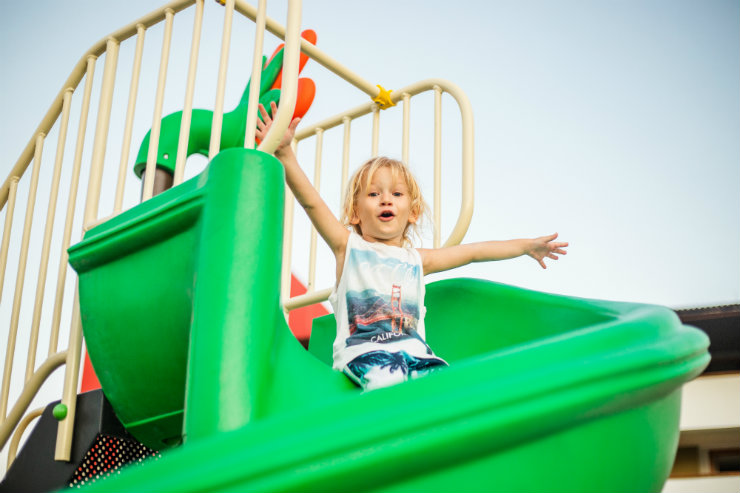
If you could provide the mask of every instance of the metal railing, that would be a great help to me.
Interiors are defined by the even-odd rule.
[[[0,188],[0,213],[5,212],[0,253],[0,327],[8,325],[8,339],[0,400],[0,448],[11,441],[7,465],[13,460],[22,432],[39,413],[39,409],[25,414],[41,387],[58,367],[65,366],[61,400],[68,413],[59,423],[55,459],[69,461],[83,342],[75,276],[67,264],[67,251],[75,229],[81,234],[138,203],[138,184],[125,183],[131,164],[130,147],[137,128],[136,118],[146,34],[154,25],[163,29],[155,96],[152,108],[151,135],[140,198],[145,201],[153,195],[156,161],[175,18],[183,11],[192,12],[193,22],[182,116],[173,181],[175,187],[184,180],[189,126],[193,106],[205,0],[175,0],[104,38],[81,57]],[[257,149],[272,153],[291,119],[296,97],[299,50],[373,99],[381,95],[379,88],[332,59],[329,55],[300,37],[301,0],[289,0],[287,28],[266,16],[265,0],[254,7],[241,0],[221,0],[224,15],[209,159],[219,151],[233,15],[234,11],[255,22],[254,54],[245,139],[247,146],[253,145],[265,29],[286,42],[281,97],[273,128]],[[473,133],[471,105],[460,89],[446,81],[433,79],[404,87],[391,97],[392,103],[403,101],[403,159],[408,160],[410,99],[427,90],[435,93],[435,152],[434,219],[439,231],[441,112],[441,93],[448,93],[457,101],[462,118],[462,200],[458,220],[444,245],[460,242],[471,219],[473,203]],[[372,101],[302,129],[296,136],[296,143],[315,136],[317,140],[315,167],[317,187],[321,164],[323,133],[341,125],[344,131],[342,185],[347,181],[351,122],[366,115],[373,115],[373,153],[378,151],[379,105]],[[326,299],[329,290],[314,290],[316,237],[312,233],[309,292],[304,296],[288,299],[294,201],[289,191],[286,195],[286,219],[283,295],[285,311]],[[112,146],[109,138],[119,57],[122,46],[134,50],[121,143]],[[13,376],[16,343],[20,339],[29,341],[23,381]],[[58,138],[51,171],[43,162],[46,137],[56,132]],[[69,123],[78,123],[73,158],[65,159]],[[66,213],[61,234],[55,234],[57,202],[66,197]],[[16,265],[12,303],[2,297],[5,278],[13,281],[13,274],[5,267]],[[49,333],[47,358],[37,367],[36,358],[40,337]],[[86,157],[90,109],[97,110],[90,157]],[[96,63],[104,57],[98,102],[93,104]],[[29,257],[38,258],[35,287],[24,285],[29,273]],[[111,168],[110,149],[121,151],[112,181],[103,179]],[[45,201],[47,212],[43,229],[37,219],[37,195]],[[101,197],[112,202],[111,213],[100,215]],[[32,311],[23,297],[30,288],[36,288]],[[52,309],[47,302],[53,292],[45,288],[48,282],[55,283]],[[78,196],[86,184],[85,206],[78,207]],[[14,223],[21,214],[25,218],[21,234]],[[39,194],[39,184],[48,185],[49,195]],[[69,180],[69,187],[59,191],[63,175]],[[59,340],[68,337],[67,348],[59,350]],[[49,277],[48,266],[56,261],[57,268]],[[433,244],[442,244],[437,231]],[[25,208],[19,204],[25,195]]]
[[[474,138],[472,107],[464,92],[453,83],[440,79],[429,79],[406,86],[391,94],[392,103],[402,102],[402,160],[408,164],[410,141],[410,110],[412,97],[431,90],[434,95],[433,184],[433,204],[432,217],[434,238],[433,243],[434,248],[458,244],[464,236],[472,218],[474,197]],[[451,95],[457,104],[460,114],[462,151],[460,168],[462,188],[457,220],[445,242],[441,242],[442,166],[442,124],[441,109],[443,92]],[[314,179],[312,184],[319,190],[320,182],[324,135],[326,131],[341,126],[343,131],[342,146],[341,183],[336,191],[340,198],[345,191],[349,173],[349,154],[352,122],[368,115],[372,115],[371,152],[372,157],[377,156],[379,144],[379,106],[371,101],[304,128],[295,135],[295,145],[310,138],[315,137]],[[317,242],[316,230],[312,226],[309,248],[307,294],[289,298],[292,251],[292,235],[294,211],[292,194],[286,192],[286,226],[283,256],[283,307],[287,311],[327,300],[331,292],[331,287],[316,290]]]

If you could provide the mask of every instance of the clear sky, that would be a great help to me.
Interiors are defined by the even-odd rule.
[[[321,48],[372,82],[395,88],[435,76],[453,81],[469,95],[475,115],[476,188],[474,217],[465,241],[544,235],[556,231],[571,244],[568,255],[544,271],[529,258],[462,268],[449,275],[481,277],[528,288],[583,297],[656,303],[678,308],[730,303],[740,299],[740,3],[728,0],[520,1],[399,1],[351,2],[316,0],[304,2],[303,25],[317,30]],[[152,9],[152,0],[105,1],[81,0],[38,2],[5,2],[0,20],[0,115],[0,169],[4,178],[75,63],[94,42]],[[305,121],[327,117],[324,108],[357,106],[366,100],[360,92],[334,93],[319,82],[317,101]],[[456,116],[450,109],[445,129],[454,141]],[[221,22],[215,2],[206,0],[206,15]],[[282,7],[272,2],[269,15],[283,22]],[[421,154],[412,152],[411,165],[423,166]],[[201,60],[217,61],[219,53],[201,53]],[[227,105],[232,105],[243,81],[238,81]],[[277,44],[269,37],[265,52]]]

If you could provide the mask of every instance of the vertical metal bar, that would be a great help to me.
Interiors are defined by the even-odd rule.
[[[67,408],[67,415],[58,425],[55,457],[56,461],[70,461],[76,409],[77,385],[79,376],[82,336],[78,292],[78,283],[75,282],[75,294],[67,355],[65,366],[65,373],[63,393],[61,401]]]
[[[45,134],[41,133],[36,136],[34,161],[26,210],[24,228],[20,250],[20,256],[16,281],[15,294],[13,302],[6,357],[1,393],[0,410],[0,422],[4,421],[6,416],[10,383],[20,311],[25,274],[33,215],[39,176]]]
[[[142,198],[142,202],[151,198],[153,194],[155,174],[161,126],[161,119],[168,64],[174,14],[173,9],[169,8],[165,10],[165,30],[161,55],[157,89],[155,101],[155,107],[150,137]]]
[[[378,153],[379,127],[380,112],[379,108],[376,104],[373,108],[373,117],[372,136],[371,157],[377,157]]]
[[[442,89],[438,86],[434,86],[434,167],[434,240],[433,242],[434,248],[439,248],[441,240],[441,127],[442,123],[441,108],[441,103]]]
[[[301,11],[301,0],[288,0],[288,11],[285,34],[285,41],[281,91],[277,114],[273,116],[273,125],[257,149],[269,154],[273,153],[282,138],[292,119],[297,97],[297,86],[301,41],[300,33]],[[312,46],[307,41],[305,46]]]
[[[218,80],[216,98],[211,129],[211,138],[209,148],[209,160],[213,159],[220,149],[220,143],[222,127],[225,88],[231,37],[231,31],[234,7],[234,0],[226,0],[224,16],[224,22]]]
[[[70,243],[71,233],[73,225],[83,150],[87,126],[95,65],[97,57],[89,56],[87,62],[87,71],[82,103],[72,172],[68,198],[67,212],[63,237],[57,281],[55,304],[53,312],[49,350],[49,357],[57,352],[58,338],[67,268],[67,249]]]
[[[340,195],[340,212],[344,203],[348,178],[350,148],[351,124],[351,120],[347,115],[342,119],[344,126],[343,144],[342,165],[342,169]]]
[[[315,288],[316,258],[317,236],[316,228],[312,224],[311,233],[309,261],[309,274],[308,279],[307,292],[312,292]],[[316,130],[316,141],[315,164],[313,185],[317,192],[320,192],[321,161],[322,157],[323,135],[324,130],[320,128]]]
[[[107,42],[106,59],[104,67],[98,114],[91,161],[91,165],[85,209],[83,227],[93,223],[97,220],[100,192],[110,117],[119,47],[118,41],[112,38],[108,38]]]
[[[283,260],[281,276],[281,301],[284,302],[290,298],[291,282],[291,262],[292,250],[293,228],[294,206],[294,195],[288,186],[285,187],[285,210],[283,249]]]
[[[403,93],[403,112],[402,135],[402,161],[408,165],[409,161],[409,148],[410,126],[410,95],[407,93]]]
[[[255,148],[255,140],[259,94],[261,82],[263,45],[266,16],[266,0],[259,0],[257,17],[255,23],[255,43],[254,47],[252,71],[248,99],[248,107],[244,147],[250,149]]]
[[[192,40],[185,100],[181,123],[175,169],[173,181],[173,186],[176,186],[183,182],[192,115],[193,100],[200,42],[201,30],[204,4],[204,0],[197,0],[194,23]]]
[[[0,248],[0,300],[2,297],[3,285],[9,247],[15,204],[18,181],[19,181],[18,177],[13,177],[9,184],[9,190],[8,201],[6,205],[6,214],[3,234],[2,245]]]
[[[55,218],[62,164],[65,148],[68,126],[71,100],[74,89],[69,87],[65,92],[63,98],[63,105],[57,147],[46,220],[38,278],[36,289],[36,295],[32,320],[26,366],[25,381],[29,381],[35,368],[36,354],[38,343],[38,338],[48,267],[48,263],[51,244],[51,237]]]
[[[281,276],[281,305],[290,299],[291,293],[292,255],[293,237],[294,215],[294,196],[290,188],[286,184],[285,189],[285,200],[283,252],[283,260]],[[295,154],[297,155],[297,150],[298,142],[294,139],[291,145]],[[288,310],[284,308],[284,314],[287,320],[288,314]]]
[[[128,162],[134,117],[137,98],[140,73],[146,29],[145,25],[137,24],[137,39],[133,64],[126,118],[124,134],[122,145],[122,151],[115,197],[114,210],[114,214],[121,213],[126,177],[126,172],[128,168]]]

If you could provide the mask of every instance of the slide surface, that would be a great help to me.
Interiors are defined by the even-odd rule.
[[[136,491],[144,485],[151,491],[658,491],[668,476],[677,445],[681,385],[699,374],[708,362],[707,339],[699,330],[683,326],[671,310],[655,306],[587,300],[539,293],[476,279],[452,279],[427,286],[427,341],[452,366],[430,376],[389,388],[363,393],[330,367],[334,322],[331,315],[315,321],[308,352],[293,338],[278,307],[283,195],[282,166],[272,157],[256,151],[232,149],[219,153],[203,174],[89,231],[83,241],[70,249],[70,262],[79,273],[81,313],[89,354],[107,397],[127,429],[143,443],[164,451],[162,458],[91,486],[91,491]]]

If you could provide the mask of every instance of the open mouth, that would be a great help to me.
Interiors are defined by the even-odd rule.
[[[390,211],[383,211],[379,216],[380,219],[384,221],[388,221],[394,218],[396,216]]]

